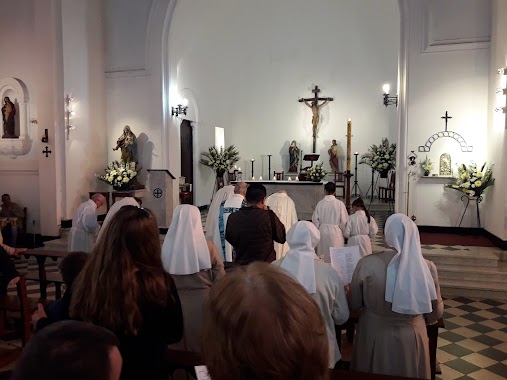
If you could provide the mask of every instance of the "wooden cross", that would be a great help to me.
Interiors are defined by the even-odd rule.
[[[52,154],[52,151],[50,150],[48,150],[48,146],[46,146],[44,151],[41,152],[46,155],[46,159],[51,152]]]
[[[445,131],[447,131],[447,127],[448,119],[452,119],[452,117],[450,116],[448,116],[448,112],[446,110],[445,115],[445,116],[440,117],[443,119],[445,119]]]
[[[326,98],[318,96],[318,93],[322,91],[316,85],[312,92],[315,96],[312,98],[301,98],[297,101],[304,102],[308,107],[312,109],[313,116],[312,117],[312,126],[313,148],[313,152],[316,153],[316,141],[318,125],[320,117],[319,112],[320,108],[329,102],[335,99],[328,97]],[[320,101],[324,102],[319,104],[319,100]]]

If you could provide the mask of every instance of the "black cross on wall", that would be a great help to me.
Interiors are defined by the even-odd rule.
[[[53,152],[50,150],[48,150],[48,146],[47,146],[44,148],[46,149],[41,152],[46,155],[46,158],[48,158],[48,155]]]

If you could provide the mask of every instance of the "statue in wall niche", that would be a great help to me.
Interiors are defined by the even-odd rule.
[[[444,153],[440,156],[439,175],[442,176],[450,176],[452,175],[451,162],[451,157],[448,153]]]
[[[133,133],[128,125],[126,125],[123,130],[123,134],[118,138],[116,147],[112,149],[115,151],[121,148],[121,160],[127,163],[132,162],[137,162],[137,143],[135,134]]]
[[[297,144],[295,140],[294,139],[289,147],[289,151],[290,163],[288,172],[297,173],[298,171],[299,158],[300,150],[297,146]]]
[[[339,161],[338,157],[339,151],[337,143],[335,139],[334,140],[333,138],[331,147],[328,149],[329,159],[330,166],[334,174],[339,172]]]
[[[15,121],[16,109],[14,104],[9,97],[4,97],[3,103],[3,107],[1,109],[2,113],[3,127],[3,134],[2,138],[19,138],[15,134]]]

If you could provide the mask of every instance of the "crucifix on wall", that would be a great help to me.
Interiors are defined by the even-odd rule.
[[[316,143],[317,131],[320,117],[319,114],[320,109],[329,102],[334,100],[330,97],[324,98],[319,97],[318,94],[321,90],[316,85],[312,92],[315,96],[312,98],[300,98],[298,102],[304,102],[306,106],[312,109],[312,126],[313,148],[313,153],[317,152],[316,151]],[[318,104],[320,100],[322,103]]]

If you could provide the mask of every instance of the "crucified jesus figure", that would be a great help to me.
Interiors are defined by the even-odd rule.
[[[321,98],[317,96],[320,91],[317,85],[312,91],[315,94],[313,98],[300,98],[298,102],[304,102],[306,106],[312,109],[312,126],[313,148],[313,152],[316,153],[316,143],[317,131],[320,118],[319,113],[320,109],[329,102],[334,100],[330,97],[326,98]],[[319,104],[319,101],[323,101],[323,102]]]

